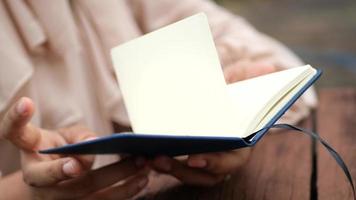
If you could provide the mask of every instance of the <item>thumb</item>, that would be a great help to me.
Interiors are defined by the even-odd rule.
[[[0,124],[0,139],[3,138],[7,139],[20,149],[25,150],[32,151],[34,146],[37,144],[40,138],[40,132],[36,128],[31,126],[28,124],[31,119],[34,112],[34,107],[33,103],[31,99],[26,97],[23,97],[17,102],[6,112],[4,117]]]
[[[49,186],[70,178],[79,176],[83,172],[83,168],[80,163],[80,162],[73,158],[67,158],[62,158],[54,160],[35,162],[29,165],[23,169],[23,177],[25,182],[30,185],[39,187],[42,186]]]

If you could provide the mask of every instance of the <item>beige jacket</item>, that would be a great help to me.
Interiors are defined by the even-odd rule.
[[[109,50],[113,47],[165,25],[201,11],[205,12],[208,16],[223,67],[246,61],[262,61],[278,67],[292,67],[302,65],[300,60],[278,42],[258,32],[242,18],[231,13],[209,1],[203,0],[74,0],[49,1],[45,0],[2,0],[0,6],[0,117],[13,102],[21,96],[28,96],[34,99],[36,107],[36,112],[32,122],[42,128],[54,129],[77,123],[83,123],[100,135],[112,134],[112,121],[125,125],[129,124],[118,86],[114,77],[111,61],[109,57]],[[0,170],[4,175],[19,168],[18,153],[12,146],[5,141],[0,141]],[[310,92],[304,98],[310,107],[315,104],[315,96]]]

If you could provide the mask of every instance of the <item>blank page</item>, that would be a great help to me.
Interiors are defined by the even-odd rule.
[[[201,13],[160,29],[117,47],[112,50],[112,57],[119,83],[128,112],[134,133],[144,134],[183,135],[228,136],[237,137],[241,136],[237,130],[238,125],[235,121],[237,112],[233,110],[232,102],[228,95],[222,71],[206,17]]]

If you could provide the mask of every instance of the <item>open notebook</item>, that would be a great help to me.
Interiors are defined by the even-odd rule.
[[[133,133],[127,133],[115,134],[93,140],[41,151],[41,153],[90,154],[123,153],[145,155],[149,156],[158,155],[167,155],[171,156],[207,152],[224,151],[254,145],[284,113],[320,76],[321,72],[308,65],[290,69],[227,85],[225,80],[206,17],[202,12],[167,26],[121,45],[112,49],[112,58],[124,100],[133,129]]]

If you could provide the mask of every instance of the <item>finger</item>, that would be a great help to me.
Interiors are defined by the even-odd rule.
[[[154,159],[153,164],[155,169],[161,172],[170,174],[187,184],[193,185],[206,186],[212,186],[219,182],[223,180],[223,176],[212,174],[199,169],[191,168],[176,160],[168,157],[161,156]]]
[[[74,156],[82,165],[84,168],[84,169],[88,170],[92,168],[90,167],[92,167],[95,160],[95,156],[93,155],[84,155],[80,156]]]
[[[88,140],[97,138],[96,134],[87,128],[83,126],[79,125],[77,125],[73,126],[59,129],[58,132],[58,133],[63,136],[67,143],[71,144],[81,142],[85,140]]]
[[[74,177],[78,177],[83,171],[83,168],[80,163],[76,159],[72,158],[61,158],[59,159],[39,162],[30,164],[23,169],[24,181],[28,184],[32,186],[38,186],[36,187],[44,186],[48,186],[53,185],[61,181],[69,179]]]
[[[97,138],[95,134],[87,128],[83,126],[77,125],[73,126],[64,128],[57,130],[60,135],[64,138],[67,144],[71,144],[86,141],[92,140]],[[92,155],[83,155],[79,156],[75,156],[83,165],[86,169],[90,169],[94,161],[94,156]]]
[[[104,167],[87,173],[65,184],[68,190],[76,191],[80,195],[86,195],[97,191],[112,185],[133,175],[137,173],[141,169],[144,167],[135,165],[135,160],[131,158],[131,159],[124,160]]]
[[[228,66],[225,68],[224,69],[224,73],[225,79],[227,83],[231,83],[242,80],[246,79],[246,72],[245,72],[247,67],[245,64],[245,62],[239,62],[232,65]]]
[[[253,61],[244,60],[242,61],[236,62],[224,68],[224,72],[225,78],[228,83],[231,83],[255,77],[274,72],[279,71],[279,68],[276,67],[272,64],[267,62],[257,61],[253,62]]]
[[[258,63],[251,63],[246,69],[246,78],[251,78],[267,74],[278,71],[276,67],[270,64],[261,62],[256,62]]]
[[[200,168],[216,174],[226,174],[233,173],[241,166],[246,162],[249,156],[250,150],[251,149],[246,148],[242,149],[233,151],[214,153],[204,154],[190,155],[187,161],[187,165],[194,168]]]
[[[94,162],[95,158],[95,156],[93,155],[75,155],[74,157],[79,160],[86,170],[87,169],[91,169],[92,166]],[[92,140],[96,138],[89,138],[84,141],[87,141]]]
[[[34,127],[28,124],[34,112],[34,106],[32,100],[26,97],[23,97],[8,110],[3,119],[0,128],[0,137],[4,137],[13,143],[14,145],[23,150],[32,151],[40,139],[40,132]]]
[[[129,179],[122,184],[117,186],[114,186],[99,192],[94,195],[90,198],[88,199],[97,199],[112,200],[110,199],[121,200],[128,199],[134,196],[140,192],[148,183],[148,179],[147,175],[139,175]],[[87,199],[89,198],[84,198]]]

